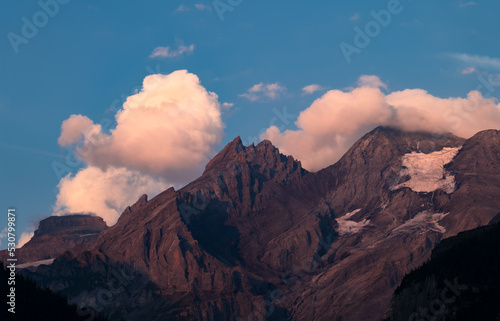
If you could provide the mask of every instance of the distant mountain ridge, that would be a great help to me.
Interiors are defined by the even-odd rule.
[[[117,304],[124,308],[119,316],[127,320],[161,320],[167,317],[180,320],[246,320],[252,318],[272,320],[380,320],[389,315],[391,295],[407,272],[418,267],[428,259],[434,246],[444,238],[489,223],[496,215],[500,206],[500,165],[499,149],[500,132],[493,130],[481,132],[467,140],[449,134],[411,133],[392,128],[378,127],[358,140],[337,163],[315,173],[309,172],[290,156],[284,156],[268,141],[245,147],[237,137],[208,163],[202,176],[178,191],[171,188],[150,200],[144,195],[124,212],[115,225],[102,231],[93,245],[86,249],[74,248],[59,257],[49,266],[41,266],[34,272],[26,272],[30,277],[70,297],[73,302],[86,302],[90,306],[115,270],[134,276],[112,302],[102,308],[108,312]],[[449,191],[438,189],[423,193],[401,185],[411,178],[402,162],[403,156],[415,152],[431,155],[446,148],[461,148],[451,162],[442,168],[443,175],[453,177],[454,189]],[[81,279],[94,280],[82,284]]]
[[[38,229],[34,232],[34,236],[20,249],[16,249],[16,257],[18,265],[55,258],[73,247],[81,247],[92,244],[96,241],[101,232],[107,228],[107,226],[101,217],[81,214],[75,214],[63,216],[52,216],[40,221]],[[0,252],[0,258],[3,263],[8,256],[8,251],[4,250]]]

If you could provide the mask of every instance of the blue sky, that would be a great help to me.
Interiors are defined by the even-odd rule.
[[[147,75],[158,73],[167,74],[184,69],[198,76],[203,87],[219,96],[219,101],[234,104],[223,112],[224,136],[216,151],[239,134],[247,145],[273,124],[282,130],[296,128],[294,122],[299,114],[328,90],[355,87],[361,75],[377,75],[386,86],[386,93],[411,88],[422,88],[437,97],[464,97],[481,83],[477,77],[499,74],[499,43],[494,39],[500,27],[500,3],[491,2],[400,0],[399,13],[391,15],[391,21],[372,38],[367,46],[352,56],[349,64],[339,48],[341,43],[354,45],[355,27],[363,29],[375,19],[369,12],[386,10],[393,1],[317,2],[263,1],[233,1],[233,7],[223,0],[217,2],[189,1],[130,1],[110,2],[73,0],[59,6],[58,12],[44,21],[41,6],[36,2],[3,1],[0,13],[0,138],[0,166],[1,174],[0,201],[4,213],[10,205],[17,208],[19,232],[29,230],[41,218],[51,214],[56,198],[59,179],[52,166],[55,161],[67,164],[68,150],[58,145],[62,122],[73,114],[85,115],[96,122],[103,119],[114,119],[113,105],[134,93]],[[23,36],[24,17],[31,23],[34,17],[40,19],[37,34],[30,38]],[[249,96],[248,89],[260,84],[277,86],[257,91],[257,97]],[[302,88],[312,84],[319,85],[320,90],[304,96]],[[12,34],[25,38],[28,42],[12,45]],[[75,174],[83,165],[75,161],[70,167]],[[497,96],[498,92],[482,88],[483,95]],[[152,57],[153,50],[159,47],[164,56]],[[5,219],[0,221],[0,230],[7,226]],[[230,6],[221,16],[217,11]]]

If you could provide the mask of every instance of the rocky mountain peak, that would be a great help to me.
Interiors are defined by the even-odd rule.
[[[496,154],[491,156],[498,156],[498,152],[500,151],[500,131],[492,129],[490,130],[486,130],[479,132],[470,138],[464,145],[464,149],[474,149],[478,152],[484,153],[484,151],[489,150]]]
[[[304,171],[300,162],[296,160],[291,156],[286,156],[280,153],[279,149],[274,146],[269,140],[264,140],[256,145],[244,146],[239,136],[229,143],[206,165],[205,170],[202,176],[213,175],[228,171],[233,172],[240,172],[242,166],[249,166],[261,172],[277,171],[286,168],[294,170]]]
[[[136,209],[142,206],[148,202],[148,196],[145,194],[143,194],[133,205],[128,208],[129,211],[132,212]]]
[[[500,130],[492,129],[488,129],[490,130],[484,130],[477,133],[473,136],[473,138],[478,139],[499,139],[500,137]]]
[[[272,143],[272,142],[266,139],[257,144],[256,149],[259,150],[263,150],[276,151],[280,152],[279,151]]]
[[[76,233],[80,231],[100,231],[108,227],[101,217],[82,214],[72,214],[74,215],[58,216],[52,216],[40,221],[38,229],[35,231],[34,236],[37,237],[44,235],[67,233]]]
[[[466,140],[450,133],[434,133],[419,131],[406,131],[393,127],[379,126],[362,137],[352,148],[366,146],[370,144],[389,146],[396,148],[402,152],[413,151],[428,154],[440,150],[445,147],[457,147],[462,145]]]
[[[500,165],[500,131],[496,130],[486,130],[478,133],[466,141],[458,154],[455,158],[453,162],[449,164],[448,168],[453,171],[458,172],[462,172],[461,179],[465,180],[470,179],[492,179],[494,175],[490,175],[491,172]],[[469,178],[473,174],[475,175]]]
[[[209,161],[205,168],[204,174],[210,171],[218,168],[223,167],[224,163],[234,160],[239,159],[238,155],[246,152],[246,148],[243,144],[239,135],[231,142],[226,145],[213,159]]]

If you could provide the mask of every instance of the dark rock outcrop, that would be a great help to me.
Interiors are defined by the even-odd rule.
[[[53,292],[46,288],[41,288],[32,281],[15,272],[15,290],[12,294],[10,286],[0,286],[0,295],[8,300],[15,294],[15,305],[5,304],[4,308],[0,310],[0,320],[8,321],[31,320],[72,321],[88,321],[90,316],[79,313],[78,309],[76,305],[68,305],[66,298]],[[2,265],[0,268],[0,284],[5,285],[14,279],[11,269],[7,268]],[[92,317],[92,321],[108,321],[108,319],[97,314]]]
[[[392,303],[391,321],[420,320],[464,320],[500,320],[500,294],[498,290],[500,286],[500,246],[500,223],[495,224],[460,233],[456,236],[443,240],[432,252],[431,260],[427,262],[421,267],[405,276],[401,284],[395,292]]]

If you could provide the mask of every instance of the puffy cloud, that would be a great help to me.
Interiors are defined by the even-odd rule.
[[[24,245],[29,241],[30,241],[34,234],[34,232],[32,231],[25,231],[27,232],[23,232],[19,238],[17,243],[16,248],[20,248]],[[8,232],[7,228],[4,228],[0,233],[0,247],[2,244],[1,240],[4,238],[7,238],[8,234]]]
[[[496,128],[500,127],[500,108],[495,98],[484,98],[478,91],[471,91],[466,98],[442,98],[436,97],[421,89],[411,89],[385,94],[380,89],[382,82],[376,76],[362,76],[358,83],[360,87],[348,91],[330,90],[299,115],[295,123],[299,129],[281,131],[275,126],[268,128],[261,138],[270,139],[283,153],[292,155],[302,161],[305,168],[315,171],[332,164],[340,158],[355,141],[368,131],[380,125],[393,126],[409,131],[450,132],[462,137],[469,137],[483,129]]]
[[[190,10],[189,7],[183,4],[182,4],[174,11],[177,12],[185,12]]]
[[[72,145],[77,142],[81,141],[85,134],[87,133],[95,126],[92,120],[85,116],[79,115],[71,115],[69,119],[64,120],[61,127],[61,134],[58,140],[59,145],[64,146]]]
[[[20,248],[23,246],[28,242],[29,242],[34,235],[34,232],[30,231],[32,232],[23,232],[20,237],[17,244],[16,248]]]
[[[204,11],[205,10],[211,12],[211,7],[208,5],[201,3],[196,3],[195,5],[194,3],[194,8],[200,11]],[[183,4],[182,4],[174,11],[177,12],[185,12],[190,11],[190,7]]]
[[[58,186],[59,192],[54,210],[59,214],[74,212],[92,212],[104,218],[109,224],[113,223],[124,208],[132,203],[142,194],[155,194],[172,185],[180,186],[198,177],[207,161],[215,154],[215,147],[219,145],[223,136],[224,124],[221,119],[221,108],[230,108],[229,104],[221,106],[216,94],[208,91],[201,85],[198,77],[182,69],[168,75],[152,75],[145,78],[141,91],[127,98],[121,110],[115,114],[116,127],[108,133],[104,132],[101,127],[82,115],[73,115],[63,123],[59,143],[63,146],[70,145],[87,166],[74,175],[63,178]]]
[[[477,71],[476,68],[472,67],[468,67],[464,69],[460,72],[464,75],[467,75],[473,73]]]
[[[194,5],[196,9],[202,11],[204,10],[211,11],[211,7],[207,5],[200,3],[198,3]]]
[[[471,66],[481,67],[487,69],[493,69],[500,70],[500,59],[486,56],[474,55],[467,54],[463,53],[457,53],[455,54],[451,54],[450,56],[455,59],[468,65]]]
[[[150,58],[172,58],[181,56],[184,54],[189,54],[193,52],[194,50],[194,44],[187,46],[180,44],[177,49],[173,49],[168,46],[164,47],[156,47],[150,55]]]
[[[274,100],[278,98],[284,91],[285,93],[286,88],[282,86],[277,83],[270,83],[266,84],[261,82],[261,83],[256,84],[249,89],[248,89],[246,93],[239,95],[251,101],[258,101],[266,99]]]
[[[313,94],[315,92],[323,90],[323,87],[319,85],[315,84],[311,84],[311,85],[306,86],[303,88],[302,89],[303,94]]]
[[[298,130],[286,130],[282,134],[276,126],[270,127],[262,136],[277,145],[283,153],[292,155],[300,159],[306,168],[312,170],[317,170],[338,160],[354,141],[358,137],[371,128],[381,123],[388,123],[392,115],[392,109],[386,104],[384,95],[378,88],[363,87],[347,92],[336,90],[329,91],[320,98],[314,101],[310,107],[300,113],[296,122]]]
[[[358,80],[358,86],[362,87],[381,88],[388,89],[386,84],[381,81],[380,78],[374,75],[362,75]]]
[[[232,103],[224,102],[223,104],[222,102],[221,109],[221,110],[225,110],[229,109],[234,106],[234,103]]]
[[[469,2],[459,4],[459,7],[466,7],[470,6],[477,5],[477,3],[473,1],[469,1]]]
[[[215,146],[219,145],[223,135],[224,124],[221,119],[221,106],[215,93],[208,92],[201,84],[197,76],[182,69],[169,75],[152,75],[145,78],[141,92],[127,98],[122,110],[118,111],[115,117],[117,125],[109,134],[103,133],[99,125],[91,125],[92,130],[84,133],[83,146],[76,148],[77,152],[89,165],[104,168],[108,166],[123,167],[155,176],[167,177],[170,181],[183,183],[199,174],[199,168],[213,156]]]
[[[108,225],[113,225],[125,208],[135,202],[140,195],[145,194],[157,194],[171,186],[161,178],[154,178],[136,171],[132,171],[122,167],[121,168],[109,167],[104,170],[91,166],[81,170],[75,175],[69,175],[62,179],[58,185],[59,192],[54,210],[56,215],[62,215],[72,213],[95,213],[102,217]]]
[[[359,20],[360,16],[359,13],[354,13],[356,14],[353,14],[350,18],[351,21],[355,21]]]
[[[320,135],[334,128],[336,133],[350,134],[354,133],[360,126],[367,124],[376,124],[386,122],[391,115],[391,111],[385,102],[384,95],[379,89],[367,87],[364,87],[355,89],[350,92],[345,92],[338,90],[331,90],[317,100],[307,109],[300,113],[296,123],[299,128],[315,135]]]
[[[479,131],[486,129],[498,128],[500,125],[500,108],[495,98],[484,98],[480,92],[476,91],[469,92],[466,98],[455,97],[445,98],[436,97],[421,89],[408,89],[401,91],[392,93],[386,96],[386,101],[396,109],[396,116],[395,121],[391,125],[396,126],[409,131],[415,131],[419,130],[432,132],[439,131],[451,132],[458,136],[466,138],[470,137]]]

